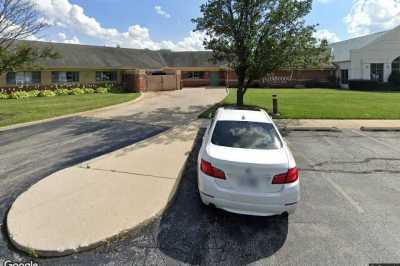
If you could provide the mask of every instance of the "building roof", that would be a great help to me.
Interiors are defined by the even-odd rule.
[[[364,36],[351,39],[343,41],[330,44],[329,46],[332,50],[333,57],[332,61],[337,62],[350,61],[350,51],[362,48],[374,41],[386,33],[388,31],[383,31],[385,32],[380,32]]]
[[[28,43],[34,47],[51,47],[61,55],[61,57],[57,59],[49,59],[43,60],[38,63],[44,65],[48,68],[59,68],[63,67],[84,68],[101,68],[130,69],[134,68],[143,69],[159,69],[165,67],[166,63],[158,51],[154,51],[146,49],[131,49],[84,45],[70,44],[29,41],[20,41],[23,42]]]
[[[208,51],[200,51],[192,52],[194,51],[188,52],[190,51],[184,52],[174,52],[167,50],[161,50],[160,53],[164,59],[168,67],[218,67],[223,65],[223,63],[216,63],[212,61],[212,53]]]
[[[194,51],[176,52],[168,50],[161,50],[157,51],[146,49],[138,49],[122,48],[99,46],[47,42],[33,41],[18,41],[17,44],[25,43],[37,48],[52,47],[54,51],[59,53],[62,57],[55,59],[47,59],[41,60],[38,64],[42,65],[49,69],[65,68],[88,69],[150,69],[155,70],[170,67],[182,68],[199,67],[207,68],[208,67],[221,67],[226,66],[226,62],[219,62],[217,63],[212,60],[212,51]],[[320,68],[328,68],[333,67],[330,65],[324,65]]]
[[[47,59],[40,62],[39,63],[49,68],[60,68],[64,67],[83,68],[100,68],[131,69],[160,69],[166,67],[218,67],[223,64],[217,64],[211,61],[212,55],[211,51],[181,52],[175,52],[168,50],[163,50],[157,51],[145,49],[136,49],[96,46],[71,44],[31,41],[18,41],[21,43],[27,43],[35,47],[51,47],[62,56],[57,59]]]

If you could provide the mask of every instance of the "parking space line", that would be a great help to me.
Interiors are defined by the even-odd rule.
[[[391,149],[395,151],[400,153],[400,150],[399,150],[395,148],[391,145],[384,142],[380,140],[375,138],[362,133],[355,130],[350,130],[354,133],[367,138],[375,142]]]
[[[325,173],[320,173],[336,191],[337,192],[341,195],[361,214],[362,214],[365,212],[364,210],[356,200],[355,200],[341,188],[341,186],[335,182],[329,177],[324,174]],[[299,154],[300,155],[295,155],[301,157],[311,166],[316,164],[311,160],[307,158],[303,155]]]
[[[357,201],[356,201],[349,195],[335,182],[329,177],[325,176],[325,178],[336,190],[338,192],[356,209],[360,214],[364,213],[364,211],[363,209]]]

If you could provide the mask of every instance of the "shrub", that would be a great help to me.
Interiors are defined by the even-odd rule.
[[[389,77],[389,82],[395,85],[400,85],[400,72],[395,71],[391,73]]]
[[[334,82],[330,81],[324,81],[314,80],[310,80],[305,82],[305,87],[308,88],[332,88],[336,87],[336,84]]]
[[[33,90],[28,92],[30,98],[31,97],[37,97],[40,93],[40,91],[38,90]]]
[[[349,80],[349,88],[353,90],[372,91],[387,91],[400,90],[400,86],[391,83],[387,83],[370,80]]]
[[[54,91],[48,90],[43,90],[42,92],[41,90],[38,96],[41,97],[51,97],[56,96],[56,93]]]
[[[0,93],[0,99],[9,99],[9,94],[1,92]]]
[[[108,88],[104,87],[100,87],[96,88],[96,93],[108,93]]]
[[[71,95],[80,95],[85,94],[85,91],[83,89],[79,88],[74,88],[73,90],[72,88]]]
[[[56,90],[55,91],[56,95],[59,96],[66,96],[70,94],[71,94],[72,91],[68,89],[58,89]]]
[[[29,93],[25,91],[16,91],[14,93],[13,91],[10,95],[10,98],[13,99],[22,99],[30,97]]]
[[[125,89],[126,88],[116,86],[114,87],[109,89],[108,92],[115,93],[124,93],[128,91]]]
[[[91,88],[85,88],[84,91],[86,94],[94,94],[95,92],[95,90]]]
[[[372,80],[349,80],[349,88],[355,90],[378,90],[379,88],[380,82]]]

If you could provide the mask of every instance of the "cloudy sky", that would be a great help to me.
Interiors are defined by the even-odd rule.
[[[184,50],[202,50],[202,33],[192,32],[194,26],[189,19],[199,16],[199,7],[203,0],[33,0],[43,17],[51,27],[39,36],[35,36],[36,39],[49,41],[101,45],[138,48]],[[319,24],[317,36],[326,39],[331,42],[342,40],[392,28],[400,24],[400,0],[314,0],[313,11],[307,18],[307,22],[311,24]]]

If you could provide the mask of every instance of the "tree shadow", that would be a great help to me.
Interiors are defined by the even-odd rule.
[[[204,131],[203,128],[197,136],[195,145],[188,159],[175,199],[165,213],[142,227],[136,229],[117,240],[96,249],[71,256],[45,259],[36,259],[42,264],[91,264],[95,265],[108,263],[115,264],[177,264],[181,263],[196,264],[219,264],[235,265],[251,263],[271,256],[281,248],[285,243],[288,231],[288,218],[279,216],[269,218],[236,215],[206,207],[201,204],[197,188],[196,167],[198,153]],[[57,153],[47,154],[45,159],[39,157],[37,161],[33,162],[35,166],[34,172],[25,174],[21,173],[9,173],[21,175],[21,181],[14,185],[6,183],[5,190],[13,192],[2,195],[1,213],[4,218],[6,211],[16,196],[28,187],[58,168],[83,158],[78,156],[73,156],[77,151],[82,152],[82,156],[88,156],[93,147],[92,143],[87,147],[76,148],[65,153]],[[17,261],[27,261],[31,258],[9,246],[6,235],[0,235],[0,257],[17,258]],[[108,141],[113,140],[111,132],[117,129],[111,127],[105,131],[111,134],[96,145],[107,145]],[[75,121],[73,128],[78,128],[80,123]],[[46,161],[50,156],[54,156],[54,161]],[[117,139],[122,142],[117,142],[122,145],[126,139]],[[92,128],[102,128],[100,123]],[[95,138],[91,132],[88,139]],[[168,137],[174,139],[174,134]],[[76,133],[84,129],[77,129]],[[144,130],[139,127],[135,130]],[[106,132],[96,134],[102,135]],[[60,160],[64,162],[55,163]],[[80,143],[75,143],[79,147]],[[61,146],[61,150],[65,149]]]
[[[53,173],[63,169],[114,151],[152,137],[165,131],[169,127],[156,126],[116,120],[108,120],[83,117],[73,117],[40,124],[1,132],[0,133],[0,221],[5,219],[7,211],[18,196],[34,184]],[[15,250],[10,249],[8,243],[6,235],[0,233],[0,257],[12,254]],[[2,224],[2,229],[6,226]]]
[[[147,112],[138,112],[132,115],[116,116],[111,119],[116,120],[121,120],[129,122],[133,122],[144,123],[159,126],[165,126],[169,127],[177,125],[184,125],[191,121],[197,119],[199,113],[203,111],[206,108],[212,107],[212,105],[191,105],[185,108],[181,107],[161,107],[153,109]]]
[[[157,239],[160,250],[166,255],[180,262],[192,264],[212,264],[243,265],[269,257],[279,250],[286,241],[288,230],[288,218],[283,216],[265,217],[258,217],[233,214],[220,210],[204,206],[201,202],[197,184],[197,157],[204,129],[197,138],[197,143],[189,158],[176,198],[170,207],[161,217]]]

